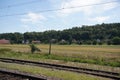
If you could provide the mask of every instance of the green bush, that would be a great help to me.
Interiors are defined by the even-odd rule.
[[[107,45],[111,45],[112,43],[109,39],[107,42]]]
[[[112,43],[115,45],[120,45],[120,37],[115,37],[112,39]]]
[[[92,44],[95,45],[97,45],[97,41],[95,39]]]
[[[42,51],[33,44],[30,44],[31,52],[32,53],[34,53],[36,51]]]
[[[97,43],[100,45],[101,45],[104,43],[102,42]]]

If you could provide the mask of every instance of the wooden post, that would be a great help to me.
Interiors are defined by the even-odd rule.
[[[49,56],[51,53],[51,47],[52,41],[50,39],[49,48]]]

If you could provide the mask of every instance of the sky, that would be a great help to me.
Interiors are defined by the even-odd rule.
[[[120,22],[120,0],[0,0],[0,33],[11,33],[18,32],[22,33],[27,32],[34,32],[32,31],[38,32],[42,32],[48,30],[60,30],[69,29],[76,26],[80,27],[83,25],[92,25],[106,23],[116,23]],[[54,10],[55,11],[50,11],[50,10]]]

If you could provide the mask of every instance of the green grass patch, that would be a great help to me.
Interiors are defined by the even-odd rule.
[[[1,48],[0,51],[0,53],[10,52],[12,50],[8,48]]]
[[[61,79],[68,80],[108,80],[110,79],[95,76],[83,74],[76,73],[67,71],[52,69],[51,69],[40,67],[26,65],[14,64],[10,63],[6,63],[0,62],[0,68],[4,68],[16,70],[24,72],[28,72],[32,74],[38,74],[47,76],[52,77],[63,78]]]

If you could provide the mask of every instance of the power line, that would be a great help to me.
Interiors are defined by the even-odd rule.
[[[55,9],[51,9],[39,11],[36,11],[36,13],[37,13],[50,12],[63,10],[66,9],[70,9],[83,7],[93,6],[97,5],[110,4],[108,3],[119,2],[117,1],[112,1],[110,2],[98,3],[97,4],[85,5],[72,7],[61,8]],[[0,16],[1,17],[13,16],[24,15],[28,13],[18,13],[16,14],[12,14],[4,15]]]
[[[106,2],[94,4],[88,5],[78,6],[74,7],[70,7],[68,8],[73,8],[84,7],[91,6],[100,5],[107,4],[115,2],[119,2],[117,1],[109,1],[111,2]]]
[[[10,5],[3,7],[0,8],[1,9],[9,8],[21,6],[28,4],[36,3],[42,0],[33,0],[28,2],[27,0],[27,2],[19,3],[11,5]]]

